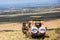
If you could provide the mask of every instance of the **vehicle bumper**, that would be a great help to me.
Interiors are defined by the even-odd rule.
[[[32,38],[40,37],[44,37],[45,35],[45,33],[41,33],[39,34],[31,34]]]

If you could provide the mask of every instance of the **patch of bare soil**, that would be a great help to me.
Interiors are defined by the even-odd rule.
[[[23,23],[3,23],[1,24],[0,22],[0,30],[21,30],[22,24]],[[56,20],[47,21],[45,22],[45,26],[48,28],[60,28],[60,19],[56,19]]]
[[[60,28],[60,19],[56,19],[56,20],[47,21],[45,22],[45,26],[48,28]]]
[[[0,30],[21,30],[22,24],[20,23],[5,23],[3,24],[4,23],[0,24]]]

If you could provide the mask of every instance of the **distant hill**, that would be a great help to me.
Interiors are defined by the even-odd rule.
[[[50,9],[60,8],[60,4],[55,4],[57,5],[53,5],[47,6],[49,5],[43,6],[37,6],[27,7],[23,7],[13,8],[15,7],[11,8],[6,8],[0,7],[0,15],[6,14],[10,14],[23,13],[34,13],[44,11],[45,9],[49,9],[52,10]]]
[[[16,9],[29,9],[42,8],[48,8],[52,6],[53,7],[60,7],[60,1],[58,0],[57,2],[53,2],[49,3],[51,2],[45,3],[33,3],[21,4],[17,4],[5,5],[0,5],[0,10],[13,9],[11,8]]]

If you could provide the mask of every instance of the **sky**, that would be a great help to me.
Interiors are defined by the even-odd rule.
[[[56,0],[0,0],[0,5],[5,5],[10,4],[8,5],[17,4],[21,4],[32,3],[56,3],[58,1]]]
[[[9,6],[16,5],[27,5],[38,4],[55,4],[60,3],[60,0],[0,0],[0,6],[4,6],[9,5]]]

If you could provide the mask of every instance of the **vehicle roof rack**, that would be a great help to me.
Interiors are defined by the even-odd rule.
[[[34,21],[42,21],[44,18],[41,16],[30,16],[31,20]]]
[[[31,16],[29,17],[36,18],[41,18],[43,16]]]

